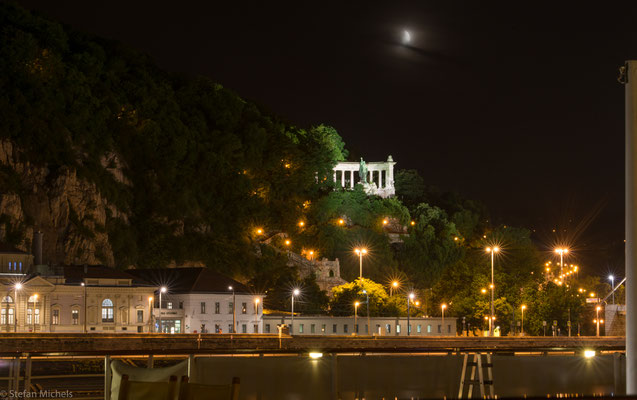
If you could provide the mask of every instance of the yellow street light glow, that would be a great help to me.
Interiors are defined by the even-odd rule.
[[[354,305],[356,306],[354,307],[358,307],[360,304],[357,300]]]
[[[454,237],[454,241],[458,241],[460,239],[458,237]]]
[[[527,308],[526,305],[522,305],[521,308],[523,310],[525,310]]]
[[[493,283],[492,285],[491,283],[489,286],[490,289],[493,289],[494,287]]]
[[[588,295],[591,297],[595,297],[595,293],[592,292]]]
[[[285,239],[285,245],[288,246],[292,243],[291,242],[288,238],[286,241]]]
[[[293,291],[293,295],[296,296],[298,296],[300,294],[300,290],[298,289],[294,289]]]
[[[410,224],[413,226],[415,226],[416,222],[412,220]]]
[[[399,284],[398,281],[393,281],[392,284],[393,287],[396,288],[397,288]]]
[[[309,255],[313,255],[314,253],[315,252],[311,250],[310,252],[309,250]]]
[[[599,307],[598,305],[596,308],[597,311],[600,311],[601,309],[600,305]]]
[[[153,297],[151,296],[149,296],[148,299],[149,302],[153,300]]]
[[[409,296],[409,297],[412,301],[415,297],[415,294],[414,293],[410,293]]]
[[[357,248],[354,250],[356,254],[361,255],[359,254],[363,254],[363,255],[367,253],[367,249],[366,248],[362,248],[362,249]]]
[[[487,247],[486,250],[486,252],[490,253],[491,252],[491,248],[489,247]]]
[[[497,246],[493,248],[493,251],[497,253],[498,251],[499,253],[500,248],[499,250],[499,246],[498,248]]]
[[[339,225],[342,225],[346,222],[342,219],[339,219],[338,221]]]
[[[443,310],[447,308],[447,305],[446,304],[442,304],[441,307]]]
[[[322,358],[323,354],[319,352],[310,352],[309,355],[310,358],[313,359],[318,359]]]
[[[258,299],[255,299],[255,304],[259,304],[260,300],[261,299],[256,298]]]
[[[259,235],[263,234],[263,229],[261,228],[257,228],[256,231],[257,234]]]
[[[388,219],[384,219],[382,222],[384,226],[385,225],[388,224],[389,220],[388,222]]]
[[[419,306],[420,304],[419,300],[418,302],[417,300],[415,303],[416,306]]]
[[[23,286],[22,283],[16,283],[15,285],[15,289],[17,290],[21,290]]]
[[[298,225],[300,226],[298,227],[302,227],[306,224],[305,223],[304,221],[299,221]]]
[[[596,353],[596,351],[594,350],[585,350],[584,353],[584,357],[588,359],[588,358],[592,358],[595,357]]]
[[[483,294],[487,293],[487,289],[483,288],[482,287],[481,291]]]

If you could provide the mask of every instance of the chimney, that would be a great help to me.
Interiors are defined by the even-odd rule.
[[[42,256],[43,250],[43,234],[41,231],[37,231],[34,235],[33,250],[34,260],[34,264],[37,265],[43,265],[43,260]]]

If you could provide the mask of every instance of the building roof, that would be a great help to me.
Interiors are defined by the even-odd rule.
[[[127,270],[127,272],[152,284],[158,286],[166,286],[169,293],[229,293],[228,287],[232,286],[236,293],[251,293],[249,289],[241,283],[208,268],[200,267],[188,267],[184,268],[144,269]]]
[[[62,267],[66,284],[79,284],[85,280],[83,279],[131,279],[133,284],[148,286],[151,286],[148,282],[124,271],[119,270],[102,265],[66,265]]]
[[[20,250],[13,246],[3,242],[0,242],[0,253],[17,254],[28,254],[27,252]]]

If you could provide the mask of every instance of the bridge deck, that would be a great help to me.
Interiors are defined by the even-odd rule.
[[[609,350],[625,350],[625,337],[426,337],[356,336],[279,336],[275,334],[69,334],[44,333],[25,334],[0,334],[0,356],[15,356],[28,353],[32,355],[60,354],[69,355],[88,355],[167,354],[247,354],[270,353],[293,354],[313,351],[342,353],[355,352],[393,353],[404,352],[416,353],[435,352],[483,351],[496,352],[580,351],[584,349]]]

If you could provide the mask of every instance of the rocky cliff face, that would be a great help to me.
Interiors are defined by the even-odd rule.
[[[10,141],[0,141],[0,166],[15,173],[19,178],[19,187],[8,191],[4,190],[0,197],[0,241],[11,241],[19,248],[30,253],[34,230],[44,232],[43,257],[45,263],[105,264],[111,266],[115,264],[112,250],[106,228],[107,215],[127,219],[125,215],[103,198],[94,184],[78,177],[74,169],[63,167],[53,172],[45,167],[32,165],[28,162],[21,161],[20,152]]]

